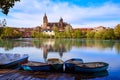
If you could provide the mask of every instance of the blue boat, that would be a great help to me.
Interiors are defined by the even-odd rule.
[[[78,58],[74,58],[70,59],[64,62],[65,66],[65,72],[73,72],[76,65],[83,63],[83,60]]]
[[[89,63],[84,63],[76,65],[75,68],[75,72],[88,72],[86,73],[95,72],[99,72],[107,70],[107,69],[109,65],[108,63],[102,62],[87,62]]]
[[[46,63],[39,62],[29,61],[28,63],[22,64],[21,63],[21,67],[23,70],[30,71],[50,71],[51,65]]]
[[[55,58],[51,58],[47,60],[47,63],[51,65],[51,71],[56,71],[63,72],[63,63],[64,63],[61,59]]]
[[[27,62],[28,60],[28,55],[26,54],[21,55],[19,54],[12,54],[8,53],[10,54],[6,53],[0,53],[0,69],[7,68],[15,68],[19,67],[19,65]]]

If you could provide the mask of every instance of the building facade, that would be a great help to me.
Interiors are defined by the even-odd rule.
[[[73,27],[69,24],[65,22],[64,22],[62,18],[60,18],[58,22],[48,22],[48,19],[46,13],[43,18],[43,22],[42,29],[43,32],[52,32],[54,27],[57,27],[59,31],[64,31],[64,30],[67,25],[71,26],[71,28]]]

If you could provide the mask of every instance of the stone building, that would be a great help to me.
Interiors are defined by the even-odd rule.
[[[43,32],[52,32],[53,30],[53,28],[54,26],[58,28],[59,31],[64,31],[64,30],[67,25],[71,26],[71,28],[73,27],[69,24],[65,22],[64,22],[62,18],[60,18],[59,22],[48,22],[48,17],[47,19],[46,13],[43,18],[43,22],[42,29]]]
[[[103,30],[108,28],[101,26],[97,27],[95,27],[93,31],[96,31],[94,32],[98,31]]]

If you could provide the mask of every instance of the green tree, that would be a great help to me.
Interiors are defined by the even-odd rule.
[[[82,34],[81,30],[78,29],[74,31],[75,37],[76,38],[82,38]]]
[[[99,30],[95,32],[95,36],[94,34],[95,39],[102,39],[103,33],[104,35],[105,30],[103,29],[104,30]]]
[[[87,32],[85,31],[81,31],[82,33],[82,37],[81,35],[82,38],[86,38],[86,36]]]
[[[68,38],[71,38],[71,26],[70,25],[66,25],[65,30],[66,36],[64,37]]]
[[[71,37],[73,38],[77,37],[75,35],[75,30],[71,30]]]
[[[34,31],[33,29],[32,33],[32,37],[35,38],[43,38],[43,33],[40,31]]]
[[[116,38],[119,39],[120,39],[120,24],[118,24],[114,29],[114,33]]]
[[[2,33],[2,38],[14,38],[14,36],[15,38],[14,29],[9,27],[5,27],[4,30],[3,35]]]
[[[104,33],[102,37],[102,39],[114,39],[114,30],[112,29],[105,29]]]
[[[89,38],[94,38],[95,32],[93,31],[87,31],[86,37]]]
[[[55,34],[54,37],[57,38],[59,37],[59,32],[58,27],[54,24],[53,26],[53,30]]]
[[[10,8],[14,8],[12,7],[16,4],[14,3],[21,0],[0,0],[0,9],[3,11],[1,12],[7,15],[9,11]]]
[[[4,31],[4,28],[2,27],[0,27],[0,38],[3,33]]]

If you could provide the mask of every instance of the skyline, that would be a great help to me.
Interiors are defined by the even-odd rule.
[[[58,22],[61,16],[64,20],[64,22],[66,22],[72,25],[73,28],[84,28],[89,27],[91,28],[101,26],[109,27],[113,28],[118,24],[120,24],[120,14],[119,16],[120,8],[120,1],[118,0],[89,0],[89,3],[88,0],[39,0],[34,0],[30,2],[28,1],[30,0],[22,0],[19,2],[15,3],[15,5],[14,7],[10,9],[10,11],[7,16],[4,14],[0,12],[0,20],[4,19],[4,17],[7,21],[7,26],[16,27],[26,27],[26,28],[39,26],[43,24],[43,17],[45,13],[46,13],[49,22]]]

